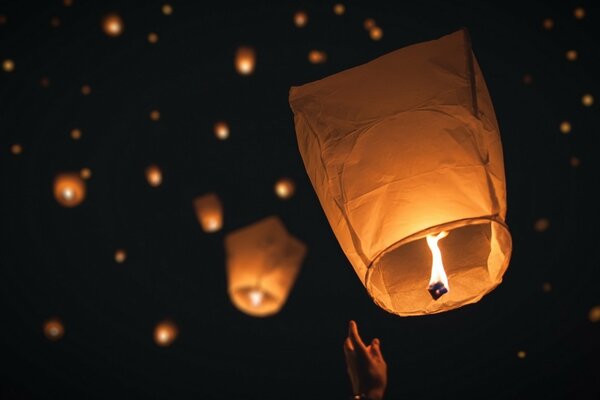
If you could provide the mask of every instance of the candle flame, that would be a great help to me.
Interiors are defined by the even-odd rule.
[[[249,296],[252,306],[256,307],[260,306],[262,302],[264,297],[264,293],[260,290],[256,289],[253,289],[253,290],[249,292]]]
[[[443,231],[435,235],[427,235],[426,240],[432,254],[432,263],[431,276],[428,289],[435,301],[437,299],[449,291],[448,279],[444,269],[441,252],[438,246],[438,241],[446,237],[449,233],[447,231]]]

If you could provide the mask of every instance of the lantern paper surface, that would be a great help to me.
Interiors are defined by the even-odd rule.
[[[306,246],[288,233],[281,220],[277,217],[271,216],[227,235],[225,241],[227,264],[228,292],[232,302],[239,310],[252,316],[263,317],[277,313],[284,305],[298,273],[306,253]]]
[[[492,103],[482,73],[473,53],[467,31],[461,30],[438,39],[402,48],[362,65],[305,85],[291,88],[289,101],[293,111],[299,149],[309,177],[330,224],[342,248],[371,297],[382,308],[392,313],[405,316],[438,313],[476,302],[499,284],[508,265],[512,248],[511,236],[505,223],[506,197],[503,157],[500,135]],[[425,236],[443,231],[450,234],[438,242],[450,287],[449,292],[435,301],[427,290],[432,267],[432,257]]]

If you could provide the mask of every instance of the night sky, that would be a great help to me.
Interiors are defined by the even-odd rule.
[[[395,1],[348,1],[334,11],[335,2],[267,1],[206,3],[199,1],[15,1],[0,1],[0,177],[2,187],[0,273],[0,399],[134,399],[346,399],[351,393],[342,348],[349,319],[356,320],[365,341],[379,336],[390,373],[386,399],[476,398],[481,399],[600,399],[600,264],[598,260],[598,155],[600,72],[600,8],[590,2],[561,1],[557,6],[539,2]],[[339,246],[309,180],[299,152],[288,97],[290,87],[320,79],[411,44],[438,38],[466,26],[493,101],[503,141],[508,201],[507,223],[513,237],[513,255],[502,284],[477,303],[444,313],[418,317],[393,316],[374,304]],[[269,216],[279,216],[290,233],[308,246],[305,260],[283,309],[272,317],[254,318],[236,309],[227,295],[225,235]],[[86,196],[79,206],[64,207],[54,198],[53,181],[60,173],[80,174],[85,167]],[[207,234],[195,218],[193,198],[208,193],[216,193],[223,204],[223,229]],[[240,45],[255,49],[256,69],[249,75],[238,74],[233,61]],[[169,320],[179,331],[170,346],[157,346],[153,336],[156,325]],[[103,32],[103,18],[112,12],[122,17],[122,32],[114,37]],[[295,182],[294,196],[282,200],[273,189],[278,179],[286,177]],[[161,185],[150,186],[144,171],[153,164],[163,172]],[[217,139],[212,126],[220,120],[229,124],[229,138]],[[377,41],[363,25],[371,17],[384,35]],[[310,63],[310,50],[324,51],[324,63]],[[65,335],[46,329],[47,321],[59,321]],[[306,12],[306,26],[295,26],[294,13]],[[124,260],[114,256],[123,249]]]

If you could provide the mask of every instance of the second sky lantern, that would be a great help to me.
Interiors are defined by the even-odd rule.
[[[299,149],[309,177],[335,235],[357,274],[375,303],[389,312],[403,316],[412,316],[443,312],[476,302],[499,285],[508,266],[512,249],[511,235],[505,221],[507,209],[503,154],[499,128],[483,75],[472,51],[468,32],[463,29],[437,39],[405,47],[380,57],[368,63],[301,86],[291,88],[289,99],[293,113]]]

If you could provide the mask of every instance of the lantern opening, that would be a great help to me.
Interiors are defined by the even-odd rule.
[[[426,241],[432,254],[432,258],[431,277],[429,283],[428,290],[435,301],[438,299],[449,291],[448,279],[444,269],[441,252],[438,246],[438,241],[448,236],[448,231],[443,231],[435,235],[427,235]]]
[[[262,303],[264,296],[264,292],[259,289],[252,289],[248,294],[248,296],[253,307],[259,307]]]

